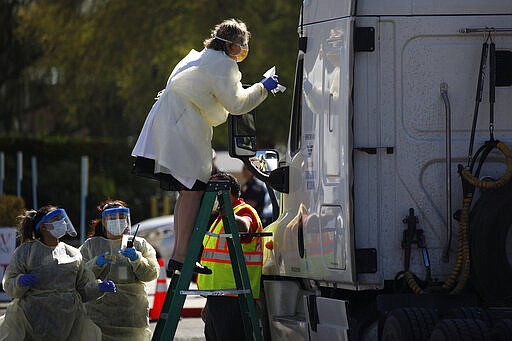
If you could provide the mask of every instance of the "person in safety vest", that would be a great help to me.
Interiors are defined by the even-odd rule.
[[[82,341],[101,340],[101,330],[87,316],[83,302],[94,300],[100,297],[114,294],[117,286],[111,281],[98,281],[86,266],[78,249],[59,240],[66,235],[77,236],[76,232],[64,209],[51,205],[47,205],[35,210],[29,210],[19,217],[18,233],[22,243],[14,252],[3,278],[3,289],[14,300],[8,305],[5,315],[0,318],[0,340],[77,340]]]
[[[206,340],[220,340],[224,341],[231,340],[244,340],[245,336],[242,317],[237,296],[229,295],[223,296],[208,296],[206,305],[203,311],[203,318],[205,322],[205,327],[204,331]],[[222,238],[206,235],[203,241],[203,252],[201,258],[201,263],[208,266],[214,272],[209,275],[199,274],[197,280],[198,288],[202,290],[219,290],[236,288],[226,238]],[[217,173],[211,177],[211,180],[224,180],[229,181],[230,197],[237,227],[240,232],[248,232],[253,233],[262,231],[262,225],[257,213],[253,207],[244,202],[240,195],[240,186],[236,178],[230,174],[224,173]],[[247,268],[253,296],[256,300],[259,299],[261,274],[263,254],[261,237],[242,237],[241,241],[245,262]],[[219,215],[211,226],[209,231],[216,234],[224,233],[223,218],[225,210],[219,207]]]
[[[158,94],[157,99],[147,117],[132,153],[136,157],[132,173],[158,180],[162,189],[179,192],[174,211],[174,221],[175,239],[173,253],[168,264],[168,275],[172,276],[173,270],[181,270],[184,262],[202,197],[212,170],[212,159],[211,142],[213,135],[213,128],[225,122],[228,116],[228,112],[234,115],[241,115],[250,112],[266,99],[269,91],[276,89],[279,85],[277,75],[265,78],[249,87],[244,88],[241,82],[241,74],[237,65],[248,56],[250,33],[243,21],[228,19],[215,26],[206,40],[202,51],[191,50],[189,54],[176,65],[167,82],[165,89]],[[194,272],[212,273],[197,262]]]
[[[80,248],[86,265],[98,279],[115,281],[117,288],[117,293],[101,297],[97,300],[86,303],[87,312],[90,317],[101,329],[103,335],[102,341],[119,341],[123,340],[138,341],[149,341],[151,337],[151,331],[149,327],[149,305],[145,283],[157,279],[160,268],[156,256],[156,251],[144,238],[130,235],[131,226],[130,211],[126,203],[120,200],[107,200],[96,206],[101,217],[92,221],[87,239]]]

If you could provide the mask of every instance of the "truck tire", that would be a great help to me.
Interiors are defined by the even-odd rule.
[[[387,317],[384,323],[382,334],[381,341],[405,341],[414,340],[418,341],[425,340],[429,340],[429,336],[437,321],[437,314],[432,310],[424,308],[399,308],[392,311]]]
[[[492,336],[493,334],[493,341],[507,341],[512,340],[512,320],[508,319],[506,319],[499,322],[494,326]]]
[[[440,321],[435,327],[431,334],[430,341],[492,341],[492,339],[488,325],[483,321],[476,319],[446,319]]]
[[[481,320],[489,326],[493,326],[494,322],[494,317],[490,310],[484,308],[476,307],[459,307],[448,311],[447,313],[443,314],[443,319],[472,319]]]
[[[512,286],[512,187],[512,182],[499,189],[483,191],[471,212],[470,221],[470,235],[472,272],[471,281],[484,302],[508,306],[512,303],[510,295]]]

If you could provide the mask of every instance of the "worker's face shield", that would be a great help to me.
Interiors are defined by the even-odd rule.
[[[114,236],[120,236],[124,234],[129,234],[130,232],[131,221],[130,220],[130,212],[129,208],[120,207],[118,208],[113,208],[107,209],[102,212],[102,223],[107,232]]]
[[[47,213],[36,225],[36,230],[40,232],[40,227],[44,225],[45,229],[51,233],[57,238],[61,237],[66,233],[73,237],[77,236],[77,233],[74,227],[66,213],[64,209],[58,208]]]

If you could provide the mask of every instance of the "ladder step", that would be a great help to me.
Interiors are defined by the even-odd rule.
[[[238,234],[241,237],[258,237],[273,236],[272,232],[264,232],[254,233],[242,232]],[[217,234],[208,231],[204,233],[209,236],[223,238],[232,238],[232,233],[227,233]]]
[[[247,294],[251,293],[251,289],[223,289],[221,290],[180,290],[179,293],[181,295],[194,295],[215,296],[222,296],[232,294],[230,295],[239,294],[237,295],[243,294]]]

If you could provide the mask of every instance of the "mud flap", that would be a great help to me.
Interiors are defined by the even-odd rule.
[[[348,332],[349,326],[346,305],[346,301],[319,297],[312,295],[304,296],[304,307],[309,328],[310,341],[330,340],[343,341],[348,341]]]

